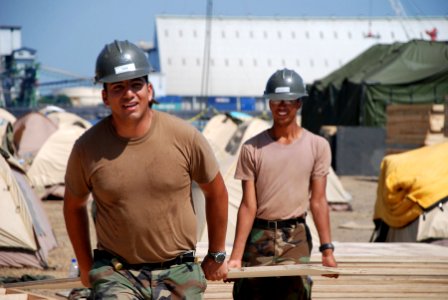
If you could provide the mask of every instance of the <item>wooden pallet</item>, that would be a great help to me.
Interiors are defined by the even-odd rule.
[[[386,132],[386,143],[387,145],[386,154],[400,153],[401,152],[446,141],[448,140],[443,132],[446,131],[447,123],[445,108],[446,105],[440,104],[412,105],[405,105],[393,104],[387,106],[386,115],[387,113]]]

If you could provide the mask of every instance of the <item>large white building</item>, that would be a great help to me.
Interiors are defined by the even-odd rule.
[[[297,18],[273,17],[215,17],[207,24],[206,17],[184,16],[157,16],[156,21],[156,33],[154,47],[150,55],[151,62],[163,78],[159,95],[196,97],[201,96],[228,97],[260,97],[263,93],[264,87],[268,78],[276,69],[291,68],[299,72],[308,84],[331,73],[373,45],[379,43],[405,42],[414,39],[431,40],[430,31],[437,30],[436,40],[448,40],[448,17],[412,17],[342,18],[338,17],[318,18],[305,17]],[[206,33],[208,28],[210,33],[209,38]]]

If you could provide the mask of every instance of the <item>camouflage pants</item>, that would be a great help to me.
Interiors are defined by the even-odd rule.
[[[93,289],[93,295],[92,299],[194,299],[202,299],[207,285],[206,280],[201,267],[198,263],[190,262],[172,266],[166,269],[152,270],[144,268],[137,270],[124,270],[116,271],[111,265],[110,260],[105,259],[95,260],[93,267],[89,274]]]
[[[290,264],[303,263],[308,263],[312,247],[311,236],[308,227],[303,222],[298,224],[288,227],[274,229],[252,228],[246,244],[242,263],[246,266]],[[233,299],[311,299],[311,288],[312,282],[310,277],[304,276],[286,276],[284,277],[246,278],[235,281],[233,291]]]

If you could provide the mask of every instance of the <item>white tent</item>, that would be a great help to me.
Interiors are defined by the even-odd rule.
[[[12,150],[13,146],[12,135],[13,129],[13,125],[16,120],[16,117],[6,110],[2,108],[0,108],[0,143],[5,149]]]
[[[25,159],[28,164],[31,163],[37,153],[49,136],[57,130],[57,125],[40,113],[36,112],[30,112],[16,120],[13,125],[14,133],[14,144],[17,150],[16,156],[21,159]]]
[[[64,177],[69,156],[74,143],[86,130],[84,127],[66,124],[62,126],[50,136],[36,154],[30,167],[27,172],[27,174],[36,190],[39,197],[43,199],[50,194],[54,194],[58,196],[62,197],[62,192],[56,192],[55,188],[63,187],[64,183]]]
[[[67,126],[77,125],[86,129],[90,128],[92,125],[90,122],[77,115],[73,113],[62,111],[54,111],[52,112],[46,114],[46,115],[48,119],[49,119],[60,128]]]
[[[20,168],[17,168],[18,164],[13,164],[10,156],[8,161],[4,158],[9,156],[4,151],[0,157],[0,266],[17,267],[29,267],[44,268],[48,267],[47,259],[49,250],[53,249],[57,244],[50,225],[40,200],[36,195],[29,184],[28,178]]]

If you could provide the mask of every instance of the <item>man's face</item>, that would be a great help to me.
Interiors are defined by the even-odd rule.
[[[296,118],[297,112],[300,108],[302,104],[299,98],[298,100],[269,100],[269,105],[272,115],[274,122],[279,125],[287,125],[292,122],[296,122]]]
[[[148,105],[153,93],[151,85],[147,83],[144,77],[111,83],[107,83],[106,89],[103,90],[102,95],[105,105],[109,106],[114,117],[125,120],[139,119],[149,110]]]

